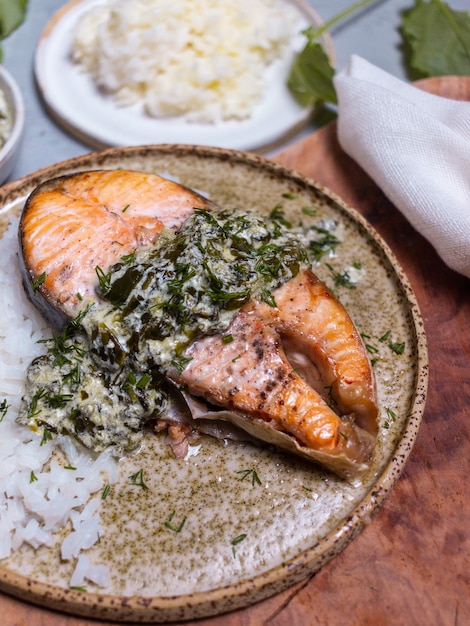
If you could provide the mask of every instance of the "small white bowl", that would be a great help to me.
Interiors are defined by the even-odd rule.
[[[3,91],[5,98],[12,120],[12,124],[10,134],[7,140],[0,150],[0,185],[4,182],[11,173],[15,164],[20,150],[24,127],[25,117],[25,112],[23,98],[20,90],[16,82],[5,68],[0,65],[0,90]]]

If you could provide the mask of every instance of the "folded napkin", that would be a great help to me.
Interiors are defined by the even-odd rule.
[[[338,121],[338,135],[341,146],[361,166],[422,235],[428,239],[448,266],[470,278],[470,103],[452,100],[430,94],[396,78],[357,56],[352,56],[348,67],[336,75],[335,82],[339,100]]]

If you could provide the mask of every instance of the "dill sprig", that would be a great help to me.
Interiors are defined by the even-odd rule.
[[[169,529],[176,533],[177,533],[181,532],[186,522],[187,517],[185,516],[182,520],[178,526],[173,525],[172,522],[174,518],[176,512],[177,511],[173,510],[168,519],[164,522],[164,526]]]
[[[144,491],[149,489],[144,480],[143,471],[143,469],[142,468],[132,475],[128,477],[130,479],[132,484],[141,487]]]
[[[10,406],[10,404],[8,404],[6,399],[3,399],[0,403],[0,422],[3,421],[3,420],[7,413],[8,409]]]
[[[328,268],[333,279],[336,287],[343,287],[351,289],[356,289],[356,284],[352,282],[351,278],[346,269],[341,272],[336,271],[330,264],[326,264],[327,268]]]
[[[246,470],[241,470],[236,473],[241,475],[240,481],[244,481],[245,479],[249,479],[251,476],[251,482],[252,486],[258,485],[262,484],[257,473],[255,469],[244,469]]]
[[[246,533],[242,533],[236,537],[231,541],[232,550],[233,558],[237,557],[236,556],[236,548],[240,543],[246,539],[247,535]]]

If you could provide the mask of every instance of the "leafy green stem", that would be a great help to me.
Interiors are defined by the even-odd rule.
[[[311,26],[304,31],[304,34],[312,41],[319,38],[325,32],[337,23],[343,20],[351,14],[376,1],[377,0],[361,0],[337,14],[325,22],[319,27],[315,29]]]
[[[303,31],[307,41],[303,49],[298,53],[293,62],[287,82],[288,87],[295,98],[303,107],[323,103],[337,104],[337,96],[333,81],[335,70],[331,65],[328,56],[323,47],[317,40],[325,32],[333,25],[344,19],[352,13],[377,0],[360,0],[327,21],[317,28],[311,26]]]

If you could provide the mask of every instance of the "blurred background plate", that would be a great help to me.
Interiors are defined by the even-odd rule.
[[[213,124],[186,123],[182,118],[152,118],[142,112],[142,106],[118,107],[113,99],[98,91],[91,77],[69,58],[74,30],[80,17],[92,8],[100,4],[102,0],[72,0],[56,13],[43,31],[36,50],[35,65],[36,81],[43,100],[51,116],[72,135],[95,148],[162,143],[179,143],[205,145],[246,150],[269,150],[296,134],[307,124],[312,112],[310,108],[301,107],[294,99],[287,88],[286,81],[294,55],[304,47],[307,38],[299,33],[292,42],[288,55],[268,69],[266,95],[256,108],[252,116],[246,120],[221,122]],[[288,4],[295,6],[300,14],[301,28],[321,24],[321,19],[305,0],[283,0]],[[327,34],[320,39],[331,60],[334,56],[331,39]]]
[[[12,172],[18,157],[21,147],[24,129],[25,117],[25,111],[23,97],[20,89],[15,80],[11,75],[4,67],[0,65],[0,90],[3,94],[3,98],[6,110],[2,112],[2,122],[7,122],[6,126],[8,129],[5,135],[5,141],[0,149],[0,184],[4,182]]]

